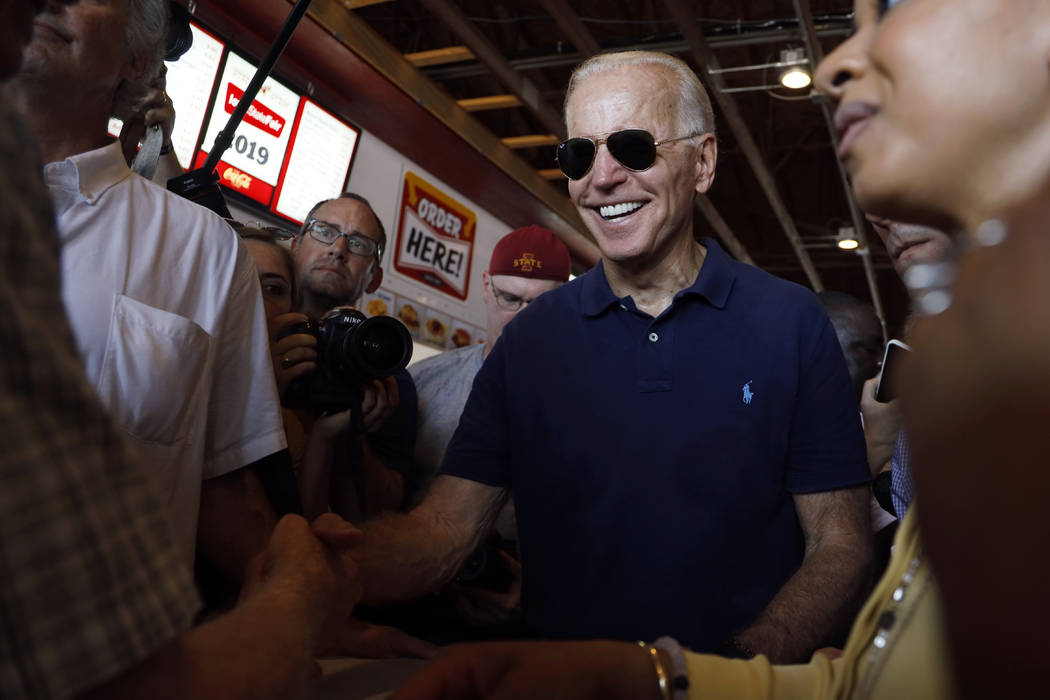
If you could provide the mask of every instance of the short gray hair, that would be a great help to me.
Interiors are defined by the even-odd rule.
[[[133,111],[136,104],[145,96],[150,84],[160,73],[166,48],[169,10],[166,0],[127,0],[127,20],[124,39],[124,43],[130,54],[141,58],[144,62],[144,70],[139,78],[132,80],[123,80],[118,87],[114,97],[112,111],[115,116],[125,118]]]
[[[680,131],[677,135],[715,133],[715,120],[712,106],[707,92],[694,71],[684,62],[668,54],[648,51],[627,51],[594,55],[577,66],[571,75],[564,103],[564,115],[567,128],[570,121],[569,102],[574,91],[585,78],[606,71],[635,66],[663,68],[668,81],[666,86],[670,96],[678,96],[667,106],[676,113],[665,115],[675,120]]]
[[[350,199],[358,202],[364,205],[372,214],[377,226],[379,237],[376,255],[377,263],[381,263],[382,255],[386,248],[387,240],[385,228],[381,220],[368,200],[363,196],[353,192],[345,191],[335,198],[322,200],[318,202],[310,209],[302,223],[298,232],[297,236],[301,237],[305,232],[316,211],[325,204],[340,199]]]

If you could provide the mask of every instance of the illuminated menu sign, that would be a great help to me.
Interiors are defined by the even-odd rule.
[[[402,190],[394,266],[397,271],[422,283],[432,289],[462,300],[467,298],[477,217],[474,212],[413,172],[406,172]]]
[[[217,169],[222,184],[269,207],[281,172],[300,100],[296,93],[271,78],[267,78],[241,123],[237,126],[231,147],[224,152]],[[200,167],[218,135],[237,106],[256,69],[248,61],[230,52],[216,91],[215,101],[201,150],[193,167]]]
[[[304,96],[294,128],[290,153],[281,176],[273,208],[276,213],[300,223],[304,220],[311,207],[320,200],[337,196],[342,190],[359,136],[359,131],[346,124]]]
[[[192,162],[206,114],[207,108],[224,50],[224,44],[191,22],[193,43],[190,49],[176,61],[167,62],[166,90],[177,110],[176,118],[171,140],[176,155],[183,166],[187,166]]]

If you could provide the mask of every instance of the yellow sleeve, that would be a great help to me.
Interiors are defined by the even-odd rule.
[[[716,656],[685,652],[690,681],[690,700],[737,700],[744,698],[759,700],[810,700],[829,697],[836,672],[840,665],[840,661],[831,662],[824,655],[818,655],[807,664],[793,665],[771,665],[764,655],[750,660],[728,659]]]

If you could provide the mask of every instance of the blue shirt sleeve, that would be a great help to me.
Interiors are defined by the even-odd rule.
[[[786,487],[790,493],[808,493],[855,486],[871,482],[864,437],[857,406],[844,357],[832,326],[823,310],[819,310],[801,336],[804,340],[813,339],[809,347],[803,348],[795,409],[790,434]]]
[[[507,365],[508,341],[505,332],[496,343],[477,375],[459,423],[446,452],[439,472],[503,488],[510,488],[512,448],[507,400],[508,390],[505,369]]]

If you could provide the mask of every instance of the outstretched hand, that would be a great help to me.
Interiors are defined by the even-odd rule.
[[[297,592],[303,615],[313,633],[315,653],[328,648],[338,636],[342,622],[346,620],[362,595],[362,586],[356,564],[350,556],[349,549],[360,542],[363,535],[361,531],[335,514],[327,513],[310,523],[298,515],[286,515],[277,524],[266,549],[255,558],[249,568],[241,593],[242,601],[269,586],[282,586]]]
[[[391,695],[391,700],[446,700],[560,698],[615,700],[658,700],[661,696],[655,671],[647,652],[636,645],[623,642],[599,641],[595,642],[539,642],[493,643],[452,647]]]

